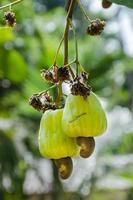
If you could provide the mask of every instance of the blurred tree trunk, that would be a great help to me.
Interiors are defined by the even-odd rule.
[[[131,110],[133,111],[133,71],[129,71],[127,74],[127,81],[126,79],[128,90],[129,90],[130,98],[130,102],[129,102]]]
[[[0,200],[4,200],[4,193],[2,189],[0,187]]]
[[[133,200],[133,188],[131,188],[127,193],[127,199],[125,200]]]

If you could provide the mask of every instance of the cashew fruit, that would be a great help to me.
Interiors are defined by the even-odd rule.
[[[75,139],[71,138],[68,137],[65,133],[62,128],[62,121],[63,109],[58,109],[56,110],[48,110],[43,114],[40,125],[39,136],[39,146],[40,152],[44,157],[52,159],[57,159],[74,156],[78,154],[78,146],[76,143]]]
[[[71,95],[73,94],[68,95],[64,109],[63,113],[62,124],[63,129],[66,134],[70,137],[91,137],[98,136],[102,134],[103,134],[106,129],[107,125],[107,121],[106,116],[101,104],[96,95],[92,92],[91,92],[89,96],[87,98],[83,98],[82,96]]]

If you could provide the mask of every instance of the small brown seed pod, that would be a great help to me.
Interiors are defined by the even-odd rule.
[[[102,0],[102,7],[106,9],[111,7],[112,4],[113,3],[107,0]]]
[[[92,155],[93,152],[95,148],[95,141],[93,137],[78,137],[77,139],[77,143],[80,147],[81,148],[80,151],[80,156],[84,158],[87,158]]]
[[[72,159],[69,157],[65,157],[67,158],[63,158],[54,160],[56,166],[58,170],[58,172],[60,176],[62,179],[66,179],[70,177],[71,173],[72,173],[73,167]]]

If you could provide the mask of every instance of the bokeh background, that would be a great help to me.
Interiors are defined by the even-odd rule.
[[[5,28],[5,23],[3,19],[3,11],[0,11],[0,114],[0,200],[103,200],[133,200],[133,114],[132,116],[133,107],[133,10],[119,5],[113,5],[109,10],[104,10],[101,6],[101,0],[82,1],[89,15],[92,19],[99,18],[106,20],[107,25],[101,36],[95,37],[91,37],[85,34],[88,25],[78,7],[76,8],[74,16],[74,22],[78,36],[80,60],[86,71],[90,73],[89,84],[93,87],[93,91],[98,94],[107,113],[108,121],[108,129],[105,135],[96,139],[96,149],[94,154],[88,159],[83,159],[79,157],[74,159],[74,170],[72,176],[66,181],[61,181],[52,162],[41,157],[38,148],[38,131],[40,120],[42,115],[29,106],[28,100],[31,95],[45,89],[50,86],[40,76],[40,70],[44,68],[49,68],[52,64],[57,48],[59,42],[64,30],[66,14],[64,8],[65,0],[27,0],[13,7],[13,11],[16,13],[17,25],[15,29]],[[70,32],[70,41],[69,45],[70,61],[75,55],[73,37]],[[63,56],[63,50],[62,48],[58,58],[58,64],[62,66]],[[10,2],[0,0],[1,5]]]

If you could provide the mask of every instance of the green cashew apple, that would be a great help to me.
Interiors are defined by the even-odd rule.
[[[71,174],[73,169],[73,165],[71,157],[77,155],[79,149],[77,144],[76,143],[75,139],[68,137],[64,132],[62,128],[62,121],[63,109],[60,109],[56,110],[48,110],[43,114],[40,125],[39,136],[39,148],[42,155],[47,158],[53,159],[58,170],[58,172],[61,178],[63,179],[67,179]]]
[[[78,96],[70,94],[67,98],[63,113],[62,124],[63,129],[66,134],[70,137],[91,137],[98,136],[104,133],[107,127],[107,122],[105,113],[96,95],[92,92],[91,92],[89,96],[87,98],[83,98],[83,97],[78,95]]]
[[[68,137],[64,132],[62,128],[62,121],[63,109],[59,109],[57,110],[48,110],[43,114],[40,125],[39,136],[39,148],[42,155],[47,158],[54,159],[58,159],[67,157],[71,157],[77,155],[78,151],[78,147],[74,139]]]

